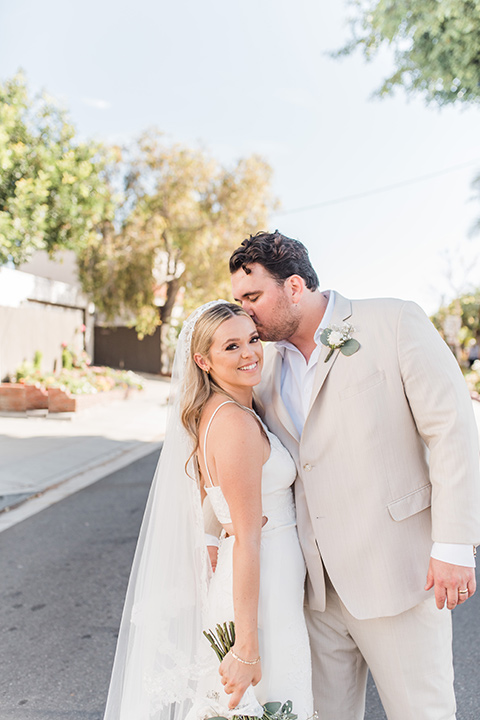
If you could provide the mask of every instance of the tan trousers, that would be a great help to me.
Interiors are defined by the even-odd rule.
[[[319,720],[364,720],[367,667],[372,672],[388,720],[455,720],[456,707],[453,684],[451,612],[446,609],[437,610],[434,598],[430,597],[412,609],[396,616],[367,620],[357,620],[347,610],[328,581],[326,611],[318,612],[305,608],[312,650],[314,701]]]

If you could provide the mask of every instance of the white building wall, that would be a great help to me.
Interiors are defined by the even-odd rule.
[[[62,342],[79,350],[84,348],[93,357],[93,314],[94,308],[78,288],[67,283],[38,276],[1,266],[0,271],[0,379],[13,375],[20,364],[25,361],[32,361],[36,351],[40,351],[43,356],[42,369],[48,371],[61,368]],[[86,329],[85,334],[80,329],[85,323]]]

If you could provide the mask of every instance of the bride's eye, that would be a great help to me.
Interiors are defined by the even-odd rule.
[[[225,348],[228,352],[230,350],[234,350],[238,348],[238,345],[235,343],[233,343],[229,345]]]
[[[255,343],[259,341],[260,339],[258,335],[254,336],[253,336],[250,341],[251,343]]]

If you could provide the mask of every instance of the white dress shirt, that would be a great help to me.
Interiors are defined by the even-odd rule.
[[[327,307],[314,336],[316,346],[307,362],[303,354],[291,343],[287,341],[280,341],[274,344],[282,356],[281,395],[286,408],[299,434],[302,434],[304,424],[311,404],[315,371],[322,347],[320,336],[325,328],[330,324],[335,302],[335,293],[331,291],[321,293],[328,297]],[[475,567],[473,546],[469,545],[442,543],[434,542],[430,557],[452,564],[468,567]]]

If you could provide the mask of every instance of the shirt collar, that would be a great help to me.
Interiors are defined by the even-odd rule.
[[[335,294],[333,290],[322,291],[323,296],[328,294],[328,302],[323,316],[314,334],[315,343],[318,345],[320,341],[320,336],[323,331],[330,323],[334,308],[335,302]],[[282,340],[274,343],[276,349],[284,358],[286,349],[299,352],[295,346],[287,340]]]

